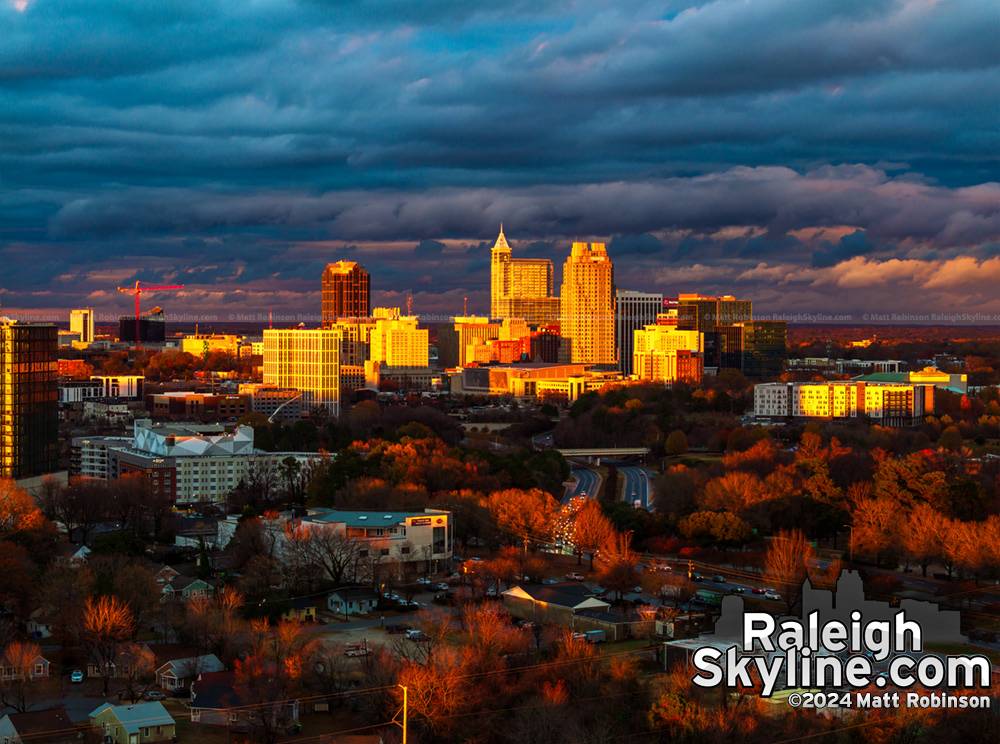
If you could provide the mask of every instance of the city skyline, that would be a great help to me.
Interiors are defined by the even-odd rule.
[[[501,221],[517,255],[560,263],[575,240],[608,244],[619,288],[672,295],[692,291],[749,296],[768,314],[958,312],[1000,319],[1000,166],[995,155],[1000,19],[986,2],[795,3],[790,1],[603,4],[438,3],[420,8],[392,4],[379,14],[290,0],[249,5],[160,3],[156,9],[64,4],[55,0],[0,1],[0,85],[4,94],[3,197],[0,201],[0,304],[16,315],[93,307],[102,315],[128,310],[114,288],[136,280],[185,285],[184,291],[162,303],[169,312],[224,316],[237,311],[300,313],[319,306],[318,276],[327,263],[346,260],[370,266],[373,306],[401,306],[412,293],[415,313],[454,314],[468,297],[470,313],[488,311],[490,249]]]

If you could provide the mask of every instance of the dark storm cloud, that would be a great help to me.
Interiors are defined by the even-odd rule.
[[[830,269],[859,259],[993,257],[1000,237],[996,114],[1000,100],[1000,20],[993,3],[914,0],[727,0],[676,2],[393,0],[261,0],[254,2],[0,0],[0,257],[5,265],[0,290],[34,306],[56,302],[47,290],[56,275],[66,303],[101,300],[108,285],[128,277],[180,282],[200,289],[188,301],[218,302],[223,292],[315,292],[323,264],[348,256],[367,263],[388,298],[434,276],[442,303],[481,291],[490,247],[502,220],[520,254],[562,260],[573,237],[608,240],[619,276],[649,276],[649,267],[673,265],[695,280],[730,262],[767,263],[766,272],[718,274],[721,280],[758,281],[779,262]]]

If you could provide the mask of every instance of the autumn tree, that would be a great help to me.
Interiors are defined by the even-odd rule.
[[[916,561],[921,567],[923,576],[926,577],[928,566],[940,557],[943,548],[942,539],[946,530],[946,518],[930,505],[926,503],[919,503],[910,512],[903,524],[900,537],[902,545],[908,556]]]
[[[898,535],[900,505],[888,499],[880,499],[872,497],[865,497],[855,502],[852,509],[852,522],[853,526],[851,538],[854,551],[867,552],[875,557],[876,565],[880,566],[885,555],[896,543]]]
[[[139,701],[145,691],[147,691],[155,680],[157,665],[155,656],[146,644],[138,642],[130,642],[122,645],[119,649],[116,663],[118,667],[118,682],[123,685],[120,695],[134,704]]]
[[[108,695],[109,679],[121,645],[133,636],[135,629],[135,621],[126,603],[113,595],[106,595],[96,598],[88,598],[85,604],[83,622],[84,632],[103,681],[103,694]]]
[[[544,542],[551,539],[553,521],[559,505],[551,495],[538,489],[523,490],[519,489],[509,489],[492,493],[486,500],[486,504],[492,517],[501,529],[507,532],[516,540],[524,540],[526,544]]]
[[[597,579],[601,585],[617,594],[619,600],[622,594],[632,590],[638,582],[639,575],[637,570],[638,556],[631,548],[631,533],[619,533],[615,532],[599,552],[598,561],[599,574]]]
[[[780,531],[769,541],[765,561],[764,578],[777,587],[790,613],[801,597],[803,583],[810,569],[810,561],[814,558],[815,552],[800,530]]]
[[[40,645],[29,642],[14,642],[7,646],[0,661],[5,671],[0,678],[0,706],[9,707],[20,713],[26,712],[45,695],[51,691],[52,684],[50,678],[36,677],[35,666],[41,654]]]
[[[602,546],[607,545],[613,538],[614,530],[610,521],[605,515],[599,503],[595,500],[587,499],[577,511],[572,521],[571,528],[570,540],[578,551],[578,566],[584,553],[588,553],[590,561],[590,570],[594,571],[594,562],[595,556]]]

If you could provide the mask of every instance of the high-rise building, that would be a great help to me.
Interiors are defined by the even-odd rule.
[[[478,344],[488,345],[491,340],[499,339],[502,327],[501,322],[492,323],[488,318],[475,316],[453,317],[450,322],[438,324],[438,366],[445,369],[464,366],[469,362],[468,351],[471,346]]]
[[[58,365],[56,357],[58,330],[55,324],[22,323],[0,317],[0,477],[18,479],[50,473],[56,470],[58,454]]]
[[[369,359],[389,367],[427,367],[429,362],[429,333],[427,329],[419,329],[417,316],[377,319],[370,336],[370,348]]]
[[[740,300],[728,295],[720,297],[704,296],[695,294],[680,294],[676,301],[678,317],[678,327],[682,330],[698,330],[704,334],[704,348],[705,366],[719,368],[724,367],[731,363],[737,353],[732,334],[728,339],[719,335],[725,333],[724,329],[740,322],[752,321],[752,300]],[[727,348],[728,362],[721,357],[723,347]],[[674,307],[673,300],[669,300],[670,306]]]
[[[341,331],[333,329],[314,330],[298,329],[264,330],[264,361],[263,384],[285,388],[295,388],[302,391],[302,410],[307,414],[313,407],[323,407],[332,415],[339,414],[340,390],[340,361]]]
[[[633,374],[633,353],[634,333],[648,325],[656,323],[658,314],[663,310],[663,294],[628,291],[617,291],[616,296],[615,321],[615,344],[619,362],[619,370],[626,376]]]
[[[674,326],[656,322],[633,332],[633,372],[639,379],[659,381],[670,383],[680,381],[695,383],[701,381],[703,366],[703,345],[704,335],[696,330],[679,330]]]
[[[615,296],[613,266],[603,243],[590,243],[574,242],[571,254],[564,263],[561,297],[561,330],[564,351],[571,363],[585,363],[611,367],[616,365],[614,316],[615,312]]]
[[[746,376],[759,379],[776,378],[782,374],[787,360],[786,321],[753,321],[735,324],[743,329],[742,347],[743,345],[742,371]]]
[[[77,333],[80,337],[80,343],[85,345],[94,342],[94,312],[92,308],[72,309],[70,316],[70,329],[71,333]]]
[[[370,277],[366,270],[355,262],[347,261],[327,264],[322,277],[322,327],[327,328],[340,317],[364,317],[370,315]]]
[[[541,325],[556,321],[559,316],[560,299],[553,296],[553,267],[549,259],[513,259],[511,249],[505,238],[501,224],[500,233],[491,253],[491,318],[498,320],[510,317],[522,318],[530,325]]]

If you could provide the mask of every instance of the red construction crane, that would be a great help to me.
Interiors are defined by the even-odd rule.
[[[141,346],[140,327],[140,294],[148,291],[171,290],[176,290],[183,289],[183,285],[161,286],[150,286],[140,287],[141,281],[136,281],[134,286],[122,287],[118,287],[118,291],[125,293],[133,293],[135,297],[135,338],[137,347]]]

